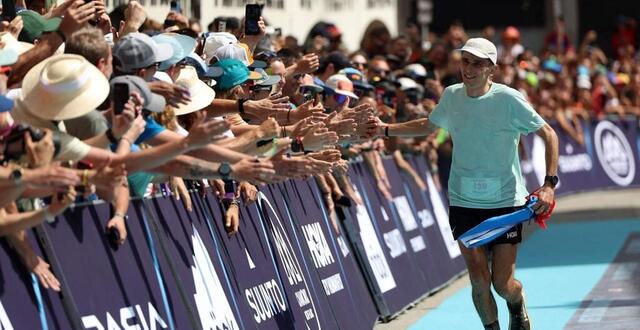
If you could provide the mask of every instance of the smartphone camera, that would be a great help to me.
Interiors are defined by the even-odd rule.
[[[245,35],[256,35],[260,34],[260,28],[258,23],[260,19],[261,15],[262,9],[261,5],[253,4],[247,4],[245,8]]]

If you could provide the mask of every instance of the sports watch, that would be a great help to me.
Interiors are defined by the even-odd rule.
[[[558,183],[559,179],[558,176],[554,175],[550,176],[545,176],[544,181],[545,183],[549,183],[553,189],[554,188],[555,188]]]
[[[227,162],[222,162],[219,167],[218,170],[218,174],[223,178],[221,179],[226,180],[230,179],[230,177],[229,177],[232,171],[232,169],[229,163]]]
[[[10,179],[14,182],[15,185],[20,185],[22,182],[23,170],[21,167],[17,167],[19,168],[16,168],[10,173],[9,178]]]

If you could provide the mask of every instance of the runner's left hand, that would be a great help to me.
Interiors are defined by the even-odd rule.
[[[554,200],[554,189],[546,185],[539,188],[536,192],[538,196],[538,202],[533,206],[533,210],[534,210],[536,214],[542,214],[548,212]]]

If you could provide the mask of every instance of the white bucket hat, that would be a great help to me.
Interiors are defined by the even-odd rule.
[[[42,119],[59,121],[79,117],[97,108],[109,95],[109,82],[103,73],[81,56],[69,54],[63,54],[53,56],[34,66],[25,76],[22,85],[22,103],[33,115]]]
[[[186,88],[189,92],[191,100],[187,105],[182,104],[178,107],[173,109],[176,116],[183,115],[200,110],[210,105],[215,98],[215,91],[205,83],[198,79],[198,76],[195,68],[190,66],[186,66],[181,69],[175,84]]]

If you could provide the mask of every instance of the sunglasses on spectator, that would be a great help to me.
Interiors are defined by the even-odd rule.
[[[368,66],[366,62],[360,62],[352,61],[351,64],[353,66],[356,68],[368,69],[367,68]]]
[[[334,95],[333,93],[333,97],[336,103],[337,103],[340,105],[344,104],[344,103],[349,101],[349,97],[345,95],[335,93]]]
[[[161,63],[157,62],[155,63],[154,63],[151,65],[147,67],[144,68],[147,69],[155,69],[153,68],[157,69],[159,68],[159,64]]]
[[[372,70],[375,73],[380,74],[384,74],[386,75],[390,73],[390,70],[386,70],[374,68],[370,70]]]

